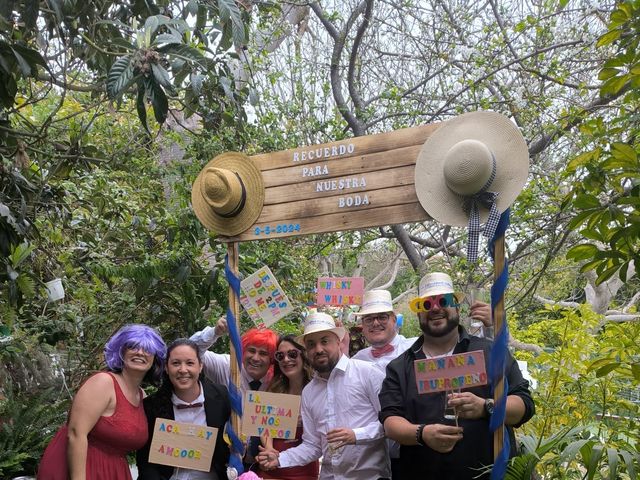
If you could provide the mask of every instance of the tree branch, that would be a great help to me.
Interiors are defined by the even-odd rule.
[[[364,34],[370,23],[371,13],[373,8],[374,0],[366,0],[366,4],[362,22],[361,23],[357,30],[351,50],[349,60],[347,79],[347,84],[350,96],[355,106],[356,112],[364,110],[365,105],[359,93],[356,89],[356,85],[355,76],[357,59],[359,50]]]
[[[412,244],[408,234],[402,225],[397,224],[390,227],[400,245],[405,253],[414,271],[421,273],[425,266],[422,257]]]
[[[572,120],[563,124],[560,128],[556,128],[552,134],[544,134],[540,137],[529,144],[529,155],[534,156],[545,150],[550,144],[581,123],[589,116],[587,114],[599,108],[607,105],[614,100],[627,93],[630,88],[629,83],[614,95],[608,95],[604,97],[599,96],[586,106],[582,108],[581,112],[575,115]]]
[[[89,85],[79,85],[65,82],[61,80],[55,78],[50,75],[39,72],[37,78],[38,81],[48,82],[61,87],[64,89],[81,92],[94,92],[105,91],[105,86],[104,82],[99,82],[95,84]]]
[[[401,249],[396,256],[393,262],[387,265],[374,279],[369,282],[367,290],[376,289],[387,289],[391,287],[396,279],[400,264],[400,257],[402,253]],[[394,268],[388,281],[382,285],[374,287],[376,283],[390,268]]]

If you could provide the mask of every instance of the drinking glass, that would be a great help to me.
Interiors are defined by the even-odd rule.
[[[460,389],[445,390],[444,409],[443,416],[445,424],[454,426],[458,427],[458,413],[455,406],[451,405],[449,402],[449,398],[451,394],[455,394],[460,393]]]

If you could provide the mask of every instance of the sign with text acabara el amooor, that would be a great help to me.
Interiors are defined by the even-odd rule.
[[[218,237],[222,242],[259,240],[367,228],[384,225],[408,223],[427,220],[429,216],[418,201],[414,184],[414,169],[419,152],[427,138],[438,128],[439,124],[430,124],[378,134],[352,138],[334,142],[251,156],[261,173],[265,188],[264,205],[258,218],[252,226],[236,236]]]
[[[149,453],[149,462],[183,468],[209,472],[217,438],[217,428],[200,425],[177,422],[171,419],[157,418],[154,427],[152,440]]]

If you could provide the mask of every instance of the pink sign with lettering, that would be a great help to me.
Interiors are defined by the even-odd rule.
[[[468,388],[487,384],[487,377],[483,350],[445,356],[414,361],[415,374],[418,393],[430,393],[448,390]]]
[[[364,291],[364,277],[319,277],[317,284],[317,305],[330,305],[334,306],[353,305],[361,305]]]

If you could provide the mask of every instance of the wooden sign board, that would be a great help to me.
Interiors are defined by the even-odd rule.
[[[211,467],[211,463],[216,444],[218,428],[178,422],[169,419],[157,418],[155,423],[153,435],[149,453],[149,462],[159,464],[208,472]]]
[[[424,142],[439,127],[438,123],[401,130],[266,154],[251,156],[261,171],[265,187],[264,206],[258,219],[249,229],[234,237],[218,237],[222,242],[260,240],[312,234],[422,221],[430,218],[418,201],[414,185],[414,171],[418,154]]]
[[[247,436],[260,436],[264,435],[270,438],[295,439],[301,399],[301,396],[258,391],[246,391],[243,400],[242,433]]]
[[[447,390],[468,388],[487,384],[487,377],[484,359],[484,352],[480,350],[458,354],[427,359],[417,360],[414,363],[416,381],[419,394],[430,393]]]
[[[364,277],[319,277],[317,281],[317,305],[330,305],[334,306],[357,305],[361,305],[364,292]]]

